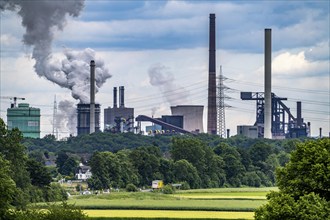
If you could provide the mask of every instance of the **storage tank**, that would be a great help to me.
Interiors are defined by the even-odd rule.
[[[183,129],[193,132],[200,133],[204,132],[203,127],[203,112],[204,106],[198,105],[180,105],[176,106],[171,106],[171,114],[174,115],[182,115],[183,117]]]
[[[7,111],[7,125],[9,130],[14,129],[12,128],[17,128],[23,133],[23,137],[40,138],[40,110],[41,109],[37,108],[30,107],[28,103],[20,103],[19,102],[18,107],[8,108]]]

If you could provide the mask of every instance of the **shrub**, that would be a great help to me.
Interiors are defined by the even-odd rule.
[[[66,192],[59,184],[55,183],[54,183],[49,186],[51,187],[45,187],[44,190],[44,195],[45,201],[49,202],[60,201],[67,200],[68,198],[68,196]]]
[[[185,182],[183,182],[180,188],[182,190],[189,190],[190,188],[190,187],[189,183]]]
[[[127,192],[137,192],[138,190],[136,186],[134,184],[130,183],[131,184],[127,184],[126,189]]]
[[[83,186],[81,185],[83,184],[77,184],[75,188],[77,192],[81,192],[85,190]]]
[[[17,210],[10,210],[10,211],[6,213],[6,215],[4,219],[9,220],[87,220],[88,216],[81,210],[73,205],[70,205],[65,202],[61,203],[63,204],[57,205],[53,204],[48,206],[46,209],[42,211],[38,209],[32,209],[32,208],[25,210],[21,211]]]
[[[163,188],[163,193],[166,194],[173,194],[175,191],[173,187],[171,186],[173,185],[167,184],[169,185],[165,185]]]

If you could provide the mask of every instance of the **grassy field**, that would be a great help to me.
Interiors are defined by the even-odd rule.
[[[254,200],[259,199],[263,200],[266,198],[266,194],[270,192],[271,191],[278,191],[278,187],[269,187],[265,188],[225,188],[211,189],[207,189],[191,190],[181,191],[175,194],[176,197],[187,198],[196,199],[194,198],[201,199],[238,199],[242,200],[246,199],[248,200],[252,199]]]
[[[169,219],[173,220],[180,219],[197,219],[201,220],[208,219],[253,219],[253,211],[258,207],[266,203],[266,194],[271,191],[276,191],[279,189],[272,187],[267,188],[228,188],[208,189],[190,190],[182,191],[178,190],[175,194],[167,195],[157,192],[137,192],[133,193],[123,192],[113,192],[109,194],[88,195],[72,196],[67,203],[74,204],[84,210],[92,219],[99,220],[114,219],[118,220],[123,219],[127,220],[134,219],[148,220],[155,219]]]
[[[173,211],[165,210],[167,211],[161,210],[156,211],[154,210],[98,210],[84,210],[88,215],[94,218],[102,217],[113,218],[138,218],[153,219],[157,218],[180,219],[253,219],[254,213],[252,212],[226,212],[204,211]]]
[[[157,200],[149,199],[139,200],[133,199],[111,200],[101,199],[95,198],[83,199],[85,200],[79,199],[69,200],[69,202],[83,209],[137,209],[144,210],[142,209],[167,210],[188,210],[229,211],[253,211],[253,210],[266,202],[265,200],[225,200],[218,199],[216,200],[192,199],[164,200]]]

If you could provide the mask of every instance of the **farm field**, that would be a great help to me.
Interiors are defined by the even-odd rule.
[[[151,219],[165,218],[170,219],[253,219],[254,213],[252,212],[227,212],[205,211],[180,211],[158,210],[84,210],[85,213],[92,218],[96,218],[103,217],[103,218],[108,217],[108,219],[119,218],[129,218],[136,219],[134,218]]]
[[[175,194],[166,195],[158,192],[136,192],[132,193],[124,192],[115,192],[108,194],[74,196],[69,199],[68,203],[73,204],[82,209],[93,219],[175,219],[253,219],[255,209],[260,206],[266,203],[266,194],[271,191],[277,191],[278,189],[274,187],[266,188],[230,188],[208,189],[190,190],[182,191],[178,190]]]

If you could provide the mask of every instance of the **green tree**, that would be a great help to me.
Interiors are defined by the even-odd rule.
[[[296,150],[292,152],[290,160],[285,167],[278,169],[277,173],[278,185],[280,190],[293,196],[297,198],[300,196],[308,194],[313,192],[324,198],[328,201],[330,200],[330,138],[317,139],[319,140],[308,141],[304,143],[298,144]]]
[[[99,152],[95,152],[97,153],[94,153],[89,162],[90,167],[91,165],[92,178],[88,180],[88,184],[90,188],[97,189],[109,189],[110,187],[110,180],[107,168],[107,163],[106,158],[103,153]]]
[[[48,186],[49,186],[52,180],[51,176],[46,167],[41,163],[33,159],[29,159],[27,162],[27,169],[30,175],[30,177],[32,185],[41,187]]]
[[[76,168],[77,168],[78,164],[77,160],[72,157],[68,157],[68,159],[64,162],[63,166],[59,168],[59,173],[63,174],[61,175],[74,176]]]
[[[140,181],[139,181],[141,185],[151,185],[151,184],[154,179],[158,179],[156,175],[154,174],[159,173],[160,161],[160,159],[161,155],[158,147],[153,146],[151,147],[140,147],[135,149],[131,151],[130,155],[129,155],[131,162],[135,168],[137,170],[140,177]]]
[[[120,179],[118,185],[118,187],[123,188],[128,184],[131,183],[135,185],[137,185],[139,182],[137,171],[134,167],[132,163],[129,158],[129,156],[130,152],[127,150],[124,150],[117,152],[115,155],[119,162],[120,171],[119,169],[120,175]]]
[[[162,174],[164,182],[167,183],[172,183],[173,181],[173,162],[174,161],[163,158],[160,158],[160,163],[159,172]]]
[[[9,174],[11,178],[15,183],[17,188],[16,187],[16,192],[13,197],[12,205],[23,208],[25,207],[29,200],[29,195],[27,192],[31,185],[30,181],[29,174],[26,168],[26,163],[27,159],[26,148],[20,143],[22,139],[22,133],[16,128],[8,131],[6,125],[0,117],[0,154],[2,154],[3,158],[9,162],[9,170],[10,170]]]
[[[229,184],[236,187],[240,186],[242,177],[245,171],[245,168],[242,163],[240,154],[237,150],[237,148],[231,146],[225,143],[221,143],[216,147],[214,148],[214,152],[220,156],[221,156],[224,162],[224,170],[226,174],[226,179]]]
[[[259,141],[250,147],[249,151],[250,157],[254,166],[260,166],[261,161],[262,162],[265,162],[269,155],[273,153],[271,145],[263,141]]]
[[[171,155],[174,161],[182,160],[184,159],[191,163],[196,169],[200,172],[204,170],[205,162],[205,158],[204,143],[201,141],[197,139],[193,138],[173,138],[172,142]]]
[[[297,200],[288,194],[281,192],[273,192],[266,196],[269,201],[269,203],[258,208],[255,213],[255,220],[302,220],[300,219],[308,220],[324,220],[329,219],[330,207],[330,202],[325,200],[324,198],[320,198],[317,194],[311,193],[302,196]]]
[[[292,151],[290,160],[286,165],[286,166],[277,170],[277,181],[280,191],[281,192],[272,192],[267,197],[269,203],[258,208],[255,213],[255,218],[259,220],[266,219],[297,219],[318,220],[329,219],[330,207],[330,141],[327,137],[323,139],[313,140],[298,144],[296,150]]]
[[[30,157],[28,158],[33,158],[33,159],[42,163],[46,162],[45,161],[44,154],[44,152],[40,150],[37,150],[29,152],[28,156]]]
[[[61,151],[57,154],[56,162],[55,160],[56,166],[58,169],[62,169],[60,168],[64,165],[65,161],[70,157],[65,153],[67,152]]]
[[[8,131],[6,126],[2,119],[0,119],[0,153],[2,153],[5,159],[9,161],[11,173],[10,172],[11,177],[15,182],[17,187],[22,188],[26,188],[30,186],[30,182],[29,175],[26,169],[26,163],[27,159],[26,150],[25,146],[20,143],[22,140],[22,133],[16,128]]]
[[[171,152],[172,157],[174,161],[182,160],[186,160],[190,163],[197,169],[198,175],[201,180],[201,187],[205,188],[210,187],[218,187],[223,185],[225,181],[225,174],[223,169],[224,167],[224,163],[223,159],[214,153],[213,150],[202,141],[196,138],[173,138]]]
[[[187,182],[191,188],[199,188],[201,184],[201,180],[199,176],[196,168],[190,163],[187,160],[183,159],[175,162],[173,166],[174,181],[179,182]]]
[[[11,205],[9,204],[13,201],[13,197],[15,193],[15,190],[16,186],[10,175],[10,169],[9,162],[3,158],[3,157],[0,153],[0,193],[0,220],[2,215],[3,217]]]

